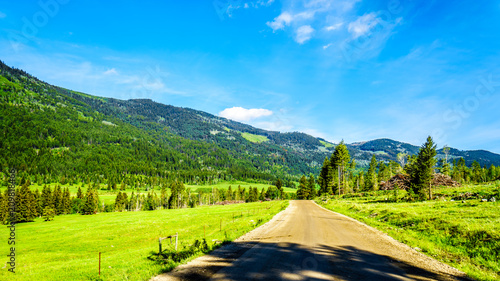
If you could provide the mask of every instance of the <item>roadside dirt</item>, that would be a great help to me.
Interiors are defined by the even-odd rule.
[[[172,280],[470,280],[463,272],[430,258],[399,242],[379,231],[348,217],[327,210],[310,201],[291,201],[289,207],[275,216],[271,221],[237,239],[232,243],[175,269],[169,273],[157,276],[151,279],[155,281]]]

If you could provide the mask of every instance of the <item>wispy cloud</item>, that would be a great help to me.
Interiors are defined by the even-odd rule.
[[[112,68],[107,70],[102,74],[107,75],[117,75],[118,73],[115,68]]]
[[[328,31],[332,31],[340,29],[344,24],[343,22],[340,22],[326,27],[324,28]]]
[[[295,41],[299,43],[299,44],[303,44],[306,41],[310,39],[314,31],[314,29],[309,25],[305,25],[300,27],[299,27],[296,32],[296,34]]]
[[[348,25],[348,30],[352,35],[354,39],[366,34],[372,30],[379,22],[381,20],[375,15],[377,14],[373,12],[359,17]]]
[[[2,19],[6,17],[7,15],[4,13],[0,11],[0,19]]]

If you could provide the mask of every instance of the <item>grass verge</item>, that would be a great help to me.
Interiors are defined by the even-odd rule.
[[[483,202],[481,197],[462,201],[457,201],[449,198],[462,197],[465,191],[471,194],[484,194],[488,197],[498,193],[499,185],[485,185],[475,186],[469,185],[455,189],[449,188],[440,188],[435,191],[441,200],[411,203],[394,202],[396,194],[392,191],[382,191],[331,199],[326,203],[318,199],[317,203],[329,209],[357,219],[386,233],[395,239],[421,251],[428,255],[463,271],[473,278],[480,280],[500,280],[500,210],[498,202]],[[401,191],[399,196],[404,196]]]

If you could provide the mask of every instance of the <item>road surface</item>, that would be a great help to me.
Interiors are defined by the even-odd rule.
[[[291,201],[289,207],[264,225],[237,240],[229,245],[179,267],[169,273],[155,277],[154,281],[167,280],[326,280],[468,280],[463,273],[422,254],[376,230],[350,218],[324,209],[311,201]]]

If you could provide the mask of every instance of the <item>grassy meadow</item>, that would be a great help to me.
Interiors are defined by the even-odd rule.
[[[203,251],[189,251],[195,240],[201,241],[206,236],[207,246],[204,250],[210,250],[216,244],[212,240],[224,241],[233,240],[270,219],[289,204],[285,201],[271,201],[269,202],[238,204],[219,206],[205,206],[189,209],[179,209],[150,211],[101,213],[89,216],[78,215],[68,215],[56,216],[54,221],[46,222],[39,218],[33,222],[16,225],[16,271],[15,275],[7,271],[8,266],[3,262],[0,274],[0,280],[149,280],[151,277],[170,270],[180,263],[201,255]],[[162,263],[155,262],[154,258],[158,250],[158,238],[174,234],[179,232],[179,250],[182,259],[175,259]],[[162,242],[164,252],[174,254],[173,246],[167,239]],[[8,253],[10,246],[2,242],[1,253]],[[98,274],[98,265],[99,251],[102,256],[100,278]],[[8,231],[1,231],[0,240],[7,241]]]
[[[329,209],[357,219],[379,229],[397,240],[419,249],[424,253],[463,271],[473,278],[479,280],[500,280],[500,206],[498,201],[500,193],[500,182],[481,185],[468,185],[452,188],[443,187],[433,190],[436,200],[413,203],[400,201],[406,195],[406,191],[380,191],[354,195],[345,195],[340,198],[332,198],[326,202],[317,200],[319,204]],[[483,199],[490,199],[496,196],[497,202],[484,202]]]

